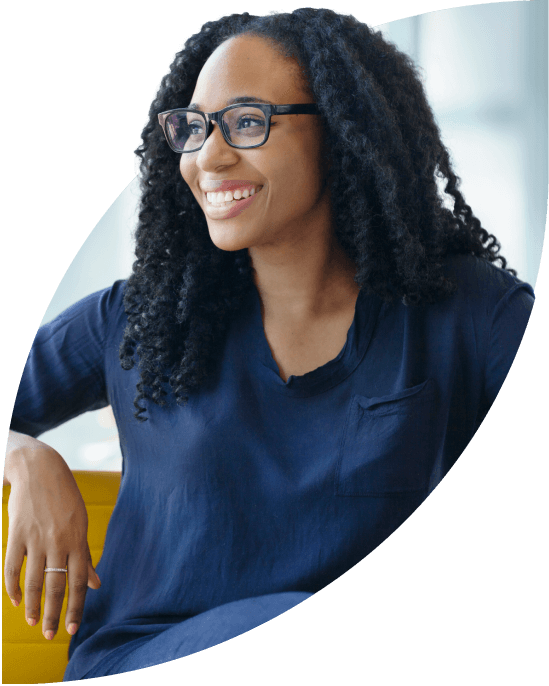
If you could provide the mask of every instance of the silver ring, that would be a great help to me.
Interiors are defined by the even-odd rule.
[[[49,567],[45,568],[44,572],[63,572],[67,573],[69,571],[65,568],[54,568]]]

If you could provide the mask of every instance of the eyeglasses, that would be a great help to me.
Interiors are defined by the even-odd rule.
[[[218,125],[225,140],[231,147],[245,149],[259,147],[268,140],[272,115],[303,114],[320,114],[316,104],[271,105],[251,103],[246,105],[236,104],[212,113],[205,113],[198,110],[183,108],[159,113],[158,118],[168,143],[172,150],[178,153],[186,153],[199,151],[213,129],[214,122]]]

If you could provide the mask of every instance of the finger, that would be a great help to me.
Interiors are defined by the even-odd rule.
[[[44,573],[45,555],[29,553],[27,559],[24,588],[25,586],[25,614],[27,621],[30,626],[34,626],[38,623],[40,618],[41,600]]]
[[[101,587],[101,580],[98,575],[93,565],[93,561],[91,555],[89,543],[86,540],[86,554],[88,562],[88,586],[96,590]]]
[[[97,574],[91,562],[88,565],[88,584],[89,588],[96,590],[100,588],[101,584],[100,578]]]
[[[69,556],[68,565],[68,599],[67,610],[65,618],[65,625],[69,634],[74,635],[80,626],[83,612],[88,582],[88,559],[86,555],[77,555],[73,554]]]
[[[21,570],[25,554],[25,547],[21,545],[14,543],[12,538],[8,536],[4,569],[4,576],[6,591],[13,604],[17,607],[22,599],[22,593],[20,585],[20,580]]]
[[[59,620],[65,595],[66,585],[66,572],[45,572],[45,597],[42,630],[45,637],[49,640],[53,639],[58,630]],[[48,558],[46,561],[46,567],[66,568],[67,564],[67,558],[63,559],[58,558]]]

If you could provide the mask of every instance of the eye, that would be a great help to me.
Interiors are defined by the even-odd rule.
[[[264,126],[265,124],[265,120],[263,119],[254,119],[253,117],[247,116],[245,117],[240,117],[239,124],[244,121],[249,122],[256,122],[254,123],[261,125],[259,126]],[[250,128],[249,126],[245,126],[241,128]]]
[[[204,123],[202,119],[195,119],[197,120],[187,122],[186,126],[188,135],[195,135],[193,136],[203,135],[204,131]]]

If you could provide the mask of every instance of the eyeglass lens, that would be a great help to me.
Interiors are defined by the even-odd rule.
[[[267,132],[267,117],[261,109],[251,106],[243,106],[227,110],[222,117],[222,125],[225,136],[232,144],[243,147],[251,147],[259,145],[264,142]],[[189,110],[172,113],[166,120],[165,127],[173,146],[180,151],[191,152],[200,148],[204,142],[207,130],[207,122],[201,113]]]

